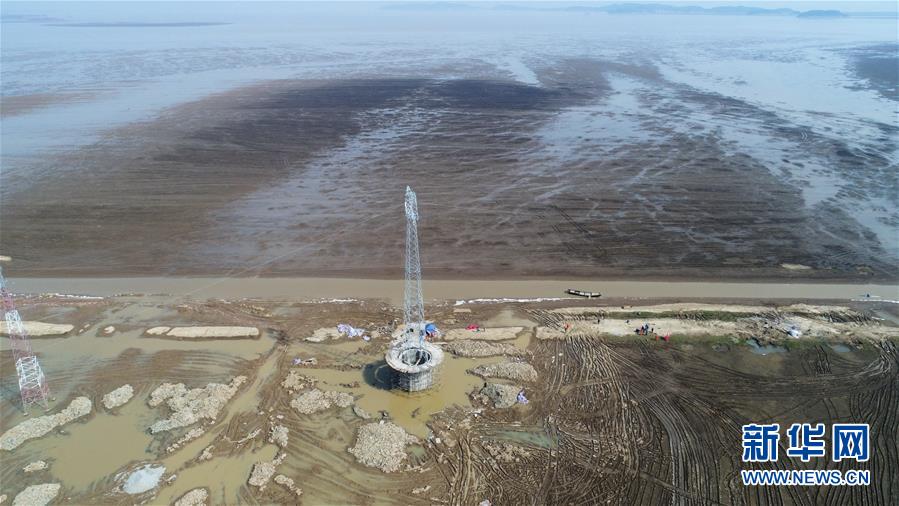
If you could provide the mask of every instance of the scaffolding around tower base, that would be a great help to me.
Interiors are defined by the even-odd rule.
[[[409,392],[415,392],[429,389],[439,381],[439,365],[444,361],[444,352],[440,347],[426,341],[419,343],[412,340],[398,340],[393,343],[386,354],[386,362],[393,371],[393,387]]]

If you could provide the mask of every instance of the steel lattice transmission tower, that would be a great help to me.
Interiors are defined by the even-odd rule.
[[[410,340],[415,339],[418,343],[424,328],[424,310],[421,281],[421,270],[418,235],[418,210],[416,193],[407,185],[405,197],[406,232],[405,255],[404,320],[406,338]]]
[[[33,352],[25,329],[7,286],[0,267],[0,290],[9,340],[15,362],[22,402],[24,411],[30,404],[37,404],[46,409],[48,408],[49,389],[44,375],[37,358]]]

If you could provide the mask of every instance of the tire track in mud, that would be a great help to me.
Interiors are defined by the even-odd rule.
[[[528,419],[543,419],[546,430],[558,433],[551,450],[534,451],[528,462],[515,466],[493,463],[476,469],[485,474],[468,484],[488,494],[495,504],[596,504],[608,502],[630,504],[762,504],[766,505],[883,504],[899,489],[899,479],[886,475],[899,465],[899,450],[894,439],[899,401],[899,355],[893,342],[882,342],[879,356],[838,356],[822,345],[785,356],[794,364],[790,375],[762,375],[717,363],[704,356],[673,346],[652,346],[651,341],[612,346],[596,336],[569,334],[563,339],[533,340],[534,364],[542,376]],[[751,465],[741,463],[741,426],[746,423],[804,418],[806,412],[819,413],[825,423],[840,421],[870,421],[873,433],[872,449],[879,457],[868,464],[877,487],[743,487],[739,472],[742,468],[791,470],[804,467],[785,457],[774,463]],[[536,311],[530,314],[544,325],[561,329],[563,320],[547,312]],[[486,454],[477,444],[469,447],[467,457],[477,459]],[[495,437],[474,424],[481,441]],[[774,411],[766,421],[752,413]],[[782,437],[780,453],[784,457],[788,441]],[[840,465],[844,470],[860,467]]]

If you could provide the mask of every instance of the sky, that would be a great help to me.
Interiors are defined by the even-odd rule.
[[[774,9],[781,8],[790,8],[798,11],[819,10],[837,10],[848,13],[855,12],[887,12],[898,13],[899,3],[887,1],[852,0],[846,1],[798,0],[781,1],[773,0],[735,0],[727,1],[705,0],[682,1],[650,0],[613,0],[597,1],[557,0],[430,0],[398,0],[407,3],[452,3],[475,4],[530,3],[546,5],[550,4],[569,5],[582,5],[586,4],[603,5],[622,3],[659,3],[683,6],[693,5],[706,7],[725,6],[751,6]],[[0,10],[3,5],[37,3],[63,3],[82,2],[86,0],[0,0]],[[360,2],[389,3],[393,0],[326,0],[274,0],[298,3],[313,1],[319,3],[345,3]],[[135,3],[172,2],[170,0],[101,0],[111,3]],[[189,0],[189,2],[221,2],[224,0]],[[252,3],[256,0],[232,0],[242,3]]]
[[[683,1],[648,0],[609,0],[592,2],[588,1],[556,0],[536,0],[532,2],[528,0],[522,0],[526,3],[538,3],[581,4],[587,3],[600,4],[627,3],[668,3],[676,5],[700,5],[706,7],[728,5],[738,5],[755,6],[767,8],[792,8],[798,10],[825,9],[832,9],[846,11],[888,11],[896,9],[896,2],[884,1],[851,0],[847,1],[797,0],[784,1],[768,0],[739,0],[725,1],[705,0]],[[507,3],[502,1],[490,0],[461,0],[457,3]],[[75,2],[84,0],[27,0],[31,2]],[[116,3],[121,2],[169,1],[167,0],[108,0]],[[434,0],[400,0],[402,1],[413,2],[434,3]],[[328,0],[332,1],[375,1],[380,2],[384,0]],[[0,0],[0,4],[9,3],[9,0]],[[310,1],[308,0],[286,0],[295,2]],[[194,0],[198,1],[221,1],[219,0]],[[508,3],[517,1],[512,0]]]

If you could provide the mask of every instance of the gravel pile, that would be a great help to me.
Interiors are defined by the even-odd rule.
[[[195,488],[182,495],[174,504],[174,506],[201,506],[206,504],[208,499],[209,493],[206,488]]]
[[[391,422],[383,422],[377,423],[370,423],[359,428],[355,445],[347,450],[354,455],[357,461],[364,465],[377,468],[386,473],[397,471],[407,456],[405,449],[407,445],[417,443],[418,439],[408,433],[401,427]]]
[[[106,409],[112,409],[123,405],[129,401],[133,397],[134,393],[132,386],[128,384],[126,384],[106,394],[102,399],[102,403]]]
[[[190,425],[204,419],[214,420],[218,415],[220,411],[247,379],[244,375],[233,378],[229,384],[211,383],[204,388],[188,389],[183,383],[175,384],[166,383],[154,390],[148,403],[151,407],[155,407],[165,402],[173,412],[169,418],[157,421],[149,428],[152,434]]]
[[[456,355],[464,357],[482,357],[506,355],[509,356],[521,356],[526,353],[512,344],[508,343],[478,341],[474,340],[457,340],[443,345],[444,349]]]
[[[276,444],[282,448],[286,448],[288,444],[288,435],[289,431],[287,427],[280,425],[276,425],[271,428],[269,436],[269,441]]]
[[[29,473],[38,471],[46,469],[49,467],[45,461],[40,460],[30,463],[23,468],[24,473]]]
[[[334,391],[322,391],[318,389],[313,389],[302,394],[291,401],[291,406],[302,414],[310,414],[326,410],[335,405],[339,407],[348,407],[352,405],[354,401],[353,396],[347,393]]]
[[[291,370],[288,374],[286,378],[282,381],[281,385],[292,392],[301,390],[315,386],[315,380],[300,374],[295,370]]]
[[[321,328],[314,331],[313,335],[309,337],[305,338],[305,340],[310,342],[317,343],[323,342],[329,340],[338,339],[342,337],[335,327],[329,327],[327,328]]]
[[[488,364],[479,366],[469,371],[473,374],[485,378],[501,378],[519,381],[533,382],[537,380],[537,372],[530,364],[523,362],[504,362],[502,363]]]
[[[371,418],[371,414],[370,414],[366,411],[357,405],[353,405],[353,411],[355,415],[362,419],[367,420]]]
[[[302,496],[303,490],[296,486],[294,480],[282,474],[274,476],[274,481],[278,484],[283,486],[298,496]]]
[[[276,469],[276,465],[272,462],[259,462],[254,465],[251,475],[248,481],[248,485],[258,487],[262,492],[275,473]]]
[[[86,397],[77,397],[65,409],[55,415],[48,415],[27,419],[0,436],[0,449],[9,451],[14,449],[27,440],[40,437],[48,433],[54,429],[76,419],[88,415],[92,410],[92,401]]]
[[[175,442],[170,445],[166,448],[166,452],[171,453],[175,451],[181,447],[185,444],[201,436],[205,433],[205,429],[201,427],[197,427],[192,429],[186,433],[180,438]]]
[[[520,386],[489,383],[481,389],[480,393],[488,397],[494,403],[494,407],[499,408],[507,408],[516,404],[518,394],[521,390]]]
[[[49,483],[47,484],[33,485],[26,488],[13,499],[12,506],[42,506],[51,502],[58,494],[62,486],[57,483]]]

